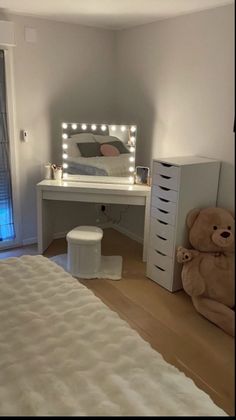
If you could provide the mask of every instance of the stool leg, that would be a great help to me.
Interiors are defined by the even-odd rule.
[[[72,275],[76,277],[87,278],[96,278],[100,270],[101,262],[101,241],[98,241],[93,244],[81,244],[68,243],[67,269]]]

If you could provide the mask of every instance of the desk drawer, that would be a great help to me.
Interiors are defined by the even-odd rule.
[[[161,270],[170,272],[171,271],[173,270],[173,262],[174,262],[172,258],[168,256],[164,256],[159,253],[154,249],[151,247],[149,247],[149,262],[159,267]]]
[[[173,214],[176,214],[176,204],[172,202],[167,200],[160,197],[156,197],[155,195],[152,195],[151,205],[156,208],[158,208],[166,211]]]
[[[179,179],[180,173],[180,167],[174,166],[166,163],[158,162],[154,162],[153,167],[153,172],[159,174],[157,173],[171,177],[173,177]]]
[[[149,249],[147,268],[147,276],[162,286],[170,290],[172,290],[173,277],[173,262],[171,258],[167,257],[164,257],[169,260],[163,263],[163,261],[153,254],[151,249]]]
[[[153,264],[151,264],[147,266],[147,277],[151,279],[161,286],[168,290],[172,292],[173,290],[173,272],[162,271],[157,267]]]
[[[165,187],[160,186],[156,185],[152,185],[152,196],[157,196],[155,197],[163,198],[172,202],[177,203],[178,196],[178,192]]]
[[[151,232],[150,237],[150,246],[157,251],[158,251],[165,255],[166,256],[173,257],[174,251],[174,244],[173,239],[171,239],[165,238],[165,237],[153,232]]]
[[[151,207],[151,217],[153,217],[159,220],[167,223],[173,226],[175,225],[176,215],[154,207]]]
[[[179,179],[175,177],[170,177],[166,175],[163,175],[158,173],[154,173],[153,176],[153,181],[152,181],[154,185],[162,186],[177,191],[179,190]]]
[[[150,223],[150,231],[154,233],[171,241],[174,241],[175,233],[175,227],[165,222],[163,222],[155,218],[151,218]]]

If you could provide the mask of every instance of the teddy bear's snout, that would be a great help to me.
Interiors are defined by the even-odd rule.
[[[232,232],[226,229],[218,229],[213,233],[212,238],[212,240],[217,246],[225,248],[229,247],[232,245],[234,238]]]
[[[223,231],[221,234],[222,237],[224,238],[228,238],[230,236],[230,232],[227,231]]]

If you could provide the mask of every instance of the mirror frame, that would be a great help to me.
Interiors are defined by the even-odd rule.
[[[61,133],[62,141],[62,162],[63,172],[62,179],[68,181],[76,181],[85,182],[115,184],[134,184],[135,180],[135,168],[136,150],[137,128],[137,124],[124,124],[92,123],[85,123],[65,122],[61,122],[62,135]],[[133,155],[131,157],[133,161],[130,165],[130,176],[124,177],[104,176],[86,175],[68,174],[66,170],[68,166],[67,161],[68,156],[66,152],[68,145],[67,143],[69,139],[68,131],[70,133],[72,129],[77,130],[79,126],[86,134],[86,132],[88,125],[92,131],[95,135],[100,130],[106,132],[107,126],[111,126],[111,130],[114,131],[114,136],[116,131],[117,126],[121,127],[121,131],[129,130],[130,134],[130,141],[128,146],[130,147],[130,151]]]

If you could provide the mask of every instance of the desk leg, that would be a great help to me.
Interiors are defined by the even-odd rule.
[[[146,196],[145,214],[144,221],[144,234],[143,253],[143,261],[146,262],[147,260],[147,252],[149,237],[150,216],[150,195]]]
[[[38,250],[39,254],[43,254],[43,253],[47,248],[49,246],[53,239],[52,223],[49,206],[50,203],[46,200],[43,200],[42,193],[42,191],[38,190],[37,193],[37,224],[38,246]]]

